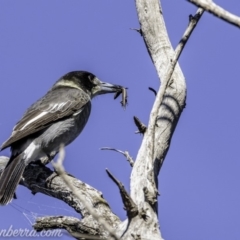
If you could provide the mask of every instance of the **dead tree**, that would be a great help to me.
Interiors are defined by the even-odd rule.
[[[20,183],[31,190],[33,194],[40,192],[49,196],[62,200],[70,206],[77,212],[81,214],[82,219],[78,219],[70,216],[49,216],[38,218],[33,226],[38,231],[60,228],[65,229],[76,239],[149,239],[162,239],[158,221],[158,182],[157,178],[167,154],[173,134],[185,105],[186,93],[186,85],[183,73],[177,62],[182,51],[193,30],[203,14],[205,5],[198,4],[200,7],[194,15],[190,15],[189,19],[189,23],[176,49],[173,49],[168,36],[163,17],[161,5],[159,0],[136,0],[136,7],[140,24],[140,28],[136,30],[145,43],[146,48],[155,67],[160,81],[160,88],[156,91],[150,88],[156,96],[151,112],[148,125],[146,127],[136,116],[134,119],[139,133],[143,134],[143,139],[135,161],[133,160],[128,152],[123,151],[112,148],[103,148],[109,150],[114,150],[123,154],[129,162],[132,169],[130,185],[130,194],[126,191],[122,183],[112,175],[110,171],[106,170],[108,175],[114,182],[119,189],[123,204],[126,211],[127,219],[123,222],[112,212],[110,207],[106,200],[102,196],[101,192],[64,171],[62,163],[64,157],[62,148],[58,163],[54,164],[56,171],[54,172],[44,165],[40,166],[29,165],[24,172],[24,180]],[[236,20],[235,25],[237,26],[239,19],[231,17],[232,21]],[[205,0],[204,3],[212,4],[212,1]],[[213,13],[212,8],[205,8],[207,10]],[[195,3],[200,1],[194,1],[188,0]],[[225,19],[221,14],[221,18]]]

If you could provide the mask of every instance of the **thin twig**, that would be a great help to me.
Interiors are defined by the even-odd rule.
[[[133,218],[138,214],[138,210],[137,206],[132,199],[125,189],[122,183],[115,178],[107,168],[106,171],[108,175],[118,187],[119,188],[123,203],[126,211],[127,211],[127,215],[129,219],[129,220]]]
[[[142,37],[142,30],[140,29],[134,28],[130,28],[130,30],[132,30],[137,31]]]
[[[110,150],[118,152],[124,155],[129,163],[132,168],[134,164],[134,161],[132,157],[130,156],[128,151],[123,151],[113,148],[107,147],[103,147],[99,149],[102,150]]]
[[[227,11],[210,0],[187,0],[187,1],[192,3],[197,6],[202,8],[210,13],[211,13],[217,17],[239,28],[240,28],[240,17],[237,16]]]
[[[134,133],[140,133],[144,134],[145,133],[147,129],[146,125],[143,124],[139,119],[139,117],[138,119],[135,115],[134,118],[134,122],[138,129],[139,130]]]
[[[153,92],[155,96],[157,95],[157,91],[151,87],[148,88],[148,89]]]
[[[77,192],[75,188],[69,183],[67,175],[63,166],[63,162],[65,157],[65,153],[64,148],[65,147],[61,146],[59,152],[59,156],[57,161],[55,162],[57,163],[52,162],[52,164],[58,174],[61,176],[65,183],[70,189],[73,193],[84,205],[88,211],[93,217],[109,234],[113,238],[118,240],[118,238],[114,232],[114,229],[111,228],[107,222],[103,220],[102,216],[101,216],[94,211],[92,206],[86,201],[85,200],[82,195]]]

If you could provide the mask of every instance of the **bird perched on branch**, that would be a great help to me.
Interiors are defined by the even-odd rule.
[[[11,156],[0,178],[0,205],[6,205],[11,201],[25,168],[29,163],[41,158],[49,158],[57,153],[61,144],[65,146],[71,143],[82,131],[89,117],[91,109],[91,99],[97,95],[122,91],[122,86],[101,82],[94,74],[84,71],[75,71],[67,74],[60,78],[46,94],[32,105],[25,113],[19,122],[15,126],[11,135],[1,146],[1,150],[11,147]]]

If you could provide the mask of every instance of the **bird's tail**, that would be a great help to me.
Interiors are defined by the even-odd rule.
[[[10,158],[10,159],[0,178],[0,205],[6,205],[11,201],[14,196],[14,193],[16,189],[18,184],[20,181],[25,168],[26,167],[23,156],[23,153],[20,154],[14,158]]]

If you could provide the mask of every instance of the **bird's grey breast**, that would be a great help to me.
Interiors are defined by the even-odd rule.
[[[58,121],[54,123],[50,126],[44,131],[42,133],[35,141],[35,142],[40,144],[41,145],[44,152],[48,153],[54,150],[58,150],[60,144],[64,144],[64,146],[65,146],[71,143],[81,132],[85,126],[89,117],[91,110],[91,102],[89,101],[78,111],[73,114],[72,115],[72,116],[66,118]]]

